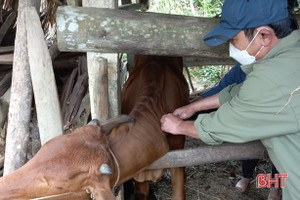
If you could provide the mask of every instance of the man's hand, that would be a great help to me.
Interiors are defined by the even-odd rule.
[[[163,115],[161,119],[161,129],[166,132],[176,135],[180,134],[180,129],[179,131],[180,125],[183,121],[178,117],[171,113],[168,114],[164,115]]]
[[[184,106],[176,109],[173,113],[173,114],[181,119],[187,119],[191,117],[191,116],[197,112],[198,111],[194,109],[193,104],[189,104],[189,105]]]
[[[194,125],[194,121],[184,121],[178,117],[171,113],[165,115],[163,115],[161,119],[161,129],[166,132],[176,135],[185,135],[200,139],[197,133]]]

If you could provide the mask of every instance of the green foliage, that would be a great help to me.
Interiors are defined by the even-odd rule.
[[[237,163],[240,161],[230,161],[226,162],[226,167],[231,168],[229,169],[234,169],[238,168],[239,164]]]
[[[148,11],[170,14],[186,15],[191,16],[213,17],[220,14],[223,3],[223,0],[152,0],[151,3],[150,10]]]
[[[208,88],[212,87],[218,83],[226,72],[230,69],[229,68],[221,65],[217,66],[208,66],[194,67],[190,67],[189,70],[192,81],[195,85],[202,85],[205,87],[203,88]]]

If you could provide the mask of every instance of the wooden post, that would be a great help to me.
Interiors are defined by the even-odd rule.
[[[149,166],[148,169],[154,169],[169,168],[189,166],[193,166],[203,164],[233,160],[259,159],[267,158],[267,152],[265,148],[260,141],[252,142],[241,144],[237,144],[227,143],[217,146],[204,146],[196,148],[172,151],[169,152]]]
[[[89,90],[90,98],[94,99],[90,99],[91,109],[91,115],[93,119],[97,119],[101,121],[105,121],[105,120],[109,119],[109,111],[108,88],[108,66],[107,59],[103,58],[99,53],[88,52],[90,53],[87,53],[88,67],[89,85]]]
[[[33,7],[29,7],[25,9],[25,13],[27,36],[28,53],[29,57],[30,67],[31,76],[34,94],[40,135],[42,145],[55,136],[63,134],[62,121],[58,97],[54,74],[50,55],[44,39],[44,34],[41,25],[39,17]]]
[[[9,106],[8,122],[5,153],[4,174],[5,175],[19,168],[26,163],[26,154],[27,146],[29,135],[29,126],[31,114],[32,95],[32,91],[30,75],[29,68],[28,55],[26,46],[27,42],[27,37],[25,25],[25,18],[23,9],[28,6],[35,6],[38,11],[40,7],[40,0],[19,1],[18,16],[17,25],[17,29],[15,41],[15,50],[13,66],[13,73],[11,89],[10,108]]]
[[[120,88],[119,81],[118,58],[116,54],[103,54],[88,52],[87,55],[88,60],[89,82],[90,95],[90,99],[91,103],[92,118],[99,118],[100,120],[104,120],[117,115],[120,113]],[[96,1],[98,0],[83,0],[82,4],[85,7],[100,7],[111,8],[115,9],[117,6],[117,2],[114,0]],[[108,79],[108,85],[105,84],[106,80],[104,79]],[[107,74],[109,78],[105,78],[105,74]],[[105,109],[109,109],[108,111]],[[94,108],[92,107],[97,106]]]

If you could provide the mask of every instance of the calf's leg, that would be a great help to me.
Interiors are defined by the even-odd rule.
[[[170,169],[172,185],[172,200],[184,200],[186,199],[185,194],[185,187],[184,183],[185,183],[184,179],[184,174],[185,168],[183,167],[179,168],[172,168]]]
[[[147,181],[143,182],[139,182],[135,181],[136,194],[135,195],[135,200],[147,200],[147,198],[149,194],[149,185]]]

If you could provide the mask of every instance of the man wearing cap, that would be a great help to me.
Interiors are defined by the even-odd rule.
[[[242,143],[256,140],[260,140],[266,148],[273,163],[281,174],[288,174],[282,194],[284,200],[296,200],[300,198],[300,174],[299,170],[300,160],[300,33],[296,20],[289,12],[286,0],[226,0],[223,6],[220,25],[205,36],[204,40],[206,44],[214,46],[220,45],[228,41],[230,42],[230,56],[237,60],[241,65],[241,69],[247,74],[244,83],[228,86],[219,93],[177,109],[172,113],[165,115],[161,118],[162,130],[174,134],[180,134],[202,139],[207,144],[216,145],[224,142]],[[183,121],[198,111],[204,110],[218,108],[218,110],[208,114],[200,114],[195,121]]]

